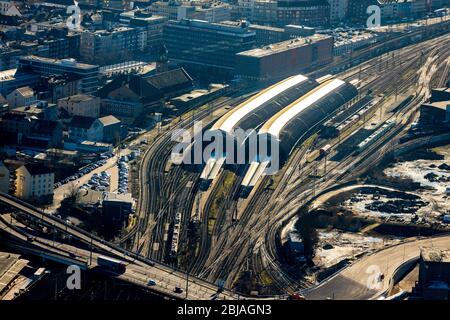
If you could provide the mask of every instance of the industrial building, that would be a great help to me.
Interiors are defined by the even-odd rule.
[[[260,147],[265,143],[268,153],[259,153],[255,161],[245,175],[242,185],[243,189],[251,189],[258,180],[262,173],[271,172],[275,172],[282,166],[296,146],[302,141],[320,124],[338,111],[342,107],[354,103],[357,98],[358,92],[356,88],[351,84],[341,80],[326,77],[321,79],[321,84],[271,117],[258,131],[258,142]],[[277,150],[271,150],[272,146],[277,146]],[[278,151],[278,155],[273,153]]]
[[[316,35],[303,38],[298,38],[268,45],[263,47],[241,52],[236,55],[236,63],[239,76],[248,79],[258,80],[279,79],[326,63],[332,60],[333,54],[333,38],[325,35]]]

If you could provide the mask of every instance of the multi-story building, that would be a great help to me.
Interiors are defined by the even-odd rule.
[[[147,34],[134,28],[120,27],[113,30],[86,31],[81,34],[80,45],[80,52],[82,60],[89,63],[94,63],[102,65],[106,65],[115,63],[124,59],[129,60],[138,52],[143,52],[147,46]]]
[[[249,28],[255,32],[255,44],[258,46],[263,46],[269,44],[283,41],[287,40],[286,35],[284,28],[281,28],[261,25],[251,24]]]
[[[61,148],[63,144],[63,129],[62,124],[58,121],[49,120],[43,119],[37,119],[32,121],[32,125],[31,132],[26,136],[22,140],[22,144],[29,147],[42,150],[46,150],[49,148]]]
[[[231,16],[231,6],[228,4],[220,2],[213,2],[207,3],[196,7],[194,17],[196,19],[202,20],[210,22],[218,22],[230,20]]]
[[[328,25],[330,21],[330,4],[325,0],[281,0],[277,2],[277,17],[276,24],[282,26],[290,24],[298,24],[313,27],[319,26],[323,27]]]
[[[41,164],[27,164],[20,167],[16,170],[15,196],[24,200],[32,201],[40,203],[51,203],[53,199],[54,189],[54,171]]]
[[[132,209],[134,205],[134,201],[130,194],[104,193],[102,201],[102,218],[104,223],[108,230],[115,229],[119,229],[127,224],[129,215],[132,213]]]
[[[195,6],[185,5],[177,1],[166,1],[168,2],[160,1],[154,2],[149,8],[150,12],[157,15],[165,17],[170,20],[179,20],[183,19],[192,18],[195,14]]]
[[[99,118],[77,116],[73,117],[67,126],[69,134],[69,139],[74,142],[92,141],[93,142],[118,142],[121,136],[121,122],[115,117],[111,115]]]
[[[431,10],[431,0],[348,0],[348,6],[347,15],[350,21],[357,23],[365,23],[369,15],[366,10],[370,6],[375,5],[379,7],[381,11],[381,24],[383,24],[387,21],[408,17],[416,17],[416,18],[424,16],[427,12]]]
[[[255,0],[254,3],[253,13],[253,17],[252,22],[262,25],[277,25],[277,0]]]
[[[413,290],[413,296],[418,296],[426,300],[450,300],[450,250],[430,247],[424,247],[420,249],[420,255],[418,264],[419,266],[419,278]]]
[[[119,120],[115,117],[111,115],[107,116],[105,116],[98,119],[101,123],[103,128],[102,141],[103,142],[111,143],[115,144],[119,142],[121,138],[121,121]]]
[[[14,108],[24,106],[28,106],[37,101],[36,96],[32,88],[28,87],[24,87],[18,88],[11,92],[6,96],[7,101],[10,108]]]
[[[28,56],[20,58],[19,63],[18,72],[25,73],[30,73],[41,76],[60,75],[64,75],[78,77],[80,80],[80,92],[88,94],[96,92],[99,85],[99,66],[82,63],[77,62],[75,59],[53,59],[34,56]]]
[[[65,97],[76,95],[81,93],[81,77],[76,75],[53,75],[49,76],[41,76],[39,83],[35,88],[36,92],[39,92],[39,99],[48,101],[52,103],[57,103],[58,100]]]
[[[100,98],[90,95],[80,94],[63,98],[58,100],[58,109],[64,109],[70,117],[75,115],[80,116],[99,118],[100,114]]]
[[[379,2],[376,0],[349,0],[348,3],[347,15],[350,21],[357,23],[365,23],[367,20],[369,16],[367,13],[367,8],[370,6],[375,5],[379,5]]]
[[[46,40],[46,44],[48,47],[48,53],[47,57],[49,58],[56,59],[63,59],[71,57],[70,54],[70,39],[68,38],[60,38],[56,39],[50,39]]]
[[[214,70],[217,72],[234,72],[235,64],[235,54],[241,51],[251,49],[255,43],[255,32],[249,29],[249,24],[246,22],[232,22],[210,23],[203,21],[185,19],[178,21],[170,21],[164,28],[164,38],[170,60],[177,62],[186,66],[191,70],[197,69],[206,70]]]
[[[98,94],[101,98],[101,115],[113,115],[124,123],[129,124],[136,123],[142,120],[146,114],[153,112],[160,112],[164,105],[164,101],[173,97],[191,90],[193,85],[193,80],[184,69],[180,68],[149,76],[144,76],[134,75],[126,77],[117,77],[99,90]]]
[[[30,86],[34,87],[38,84],[40,80],[40,76],[35,73],[23,70],[20,71],[16,68],[12,69],[6,70],[0,72],[0,94],[5,96],[15,89],[26,86]]]
[[[239,18],[243,19],[247,19],[253,21],[253,17],[255,4],[255,0],[238,0],[237,3],[236,8],[239,14]]]
[[[10,186],[10,172],[8,168],[6,167],[2,161],[0,161],[0,192],[7,193],[9,192]]]
[[[74,116],[71,120],[67,125],[70,140],[75,142],[90,141],[98,142],[102,141],[103,137],[103,127],[101,123],[98,118],[79,116]]]
[[[346,17],[348,5],[348,0],[327,0],[330,5],[330,21],[332,22],[336,22],[341,21]]]
[[[113,9],[129,9],[131,5],[132,1],[130,0],[98,0],[98,5],[99,5],[104,8]]]
[[[18,134],[18,135],[23,136],[30,134],[32,127],[32,123],[30,119],[24,114],[13,113],[9,112],[2,116],[0,123],[0,130],[3,132]]]
[[[18,8],[18,2],[14,1],[5,0],[1,0],[0,3],[0,13],[1,15],[10,16],[21,16],[20,10]]]
[[[163,42],[162,36],[163,30],[163,25],[166,23],[167,19],[166,17],[153,14],[147,10],[132,10],[120,14],[119,20],[121,24],[129,27],[137,29],[138,32],[143,34],[143,36],[145,39],[145,46],[144,50],[148,53],[153,54],[157,53]]]
[[[22,54],[21,50],[11,48],[7,47],[0,47],[0,71],[17,68],[17,66],[19,58]]]

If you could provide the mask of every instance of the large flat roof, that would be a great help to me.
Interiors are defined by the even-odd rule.
[[[332,79],[334,80],[329,80],[302,97],[287,107],[283,109],[266,122],[266,124],[260,129],[259,133],[267,133],[279,138],[279,135],[284,126],[288,123],[300,113],[339,87],[345,84],[344,80],[336,79]]]
[[[307,80],[308,78],[302,75],[297,75],[286,79],[260,92],[260,93],[239,105],[225,115],[214,125],[212,129],[221,130],[225,132],[231,133],[239,122],[240,121],[251,113],[259,108],[267,102],[273,99],[278,95],[295,86]]]
[[[53,64],[68,67],[74,67],[82,69],[87,69],[98,68],[98,65],[94,65],[83,63],[78,62],[74,59],[68,58],[70,59],[55,59],[37,56],[31,55],[27,55],[29,56],[24,56],[19,59],[21,60],[34,61]]]
[[[319,34],[314,34],[316,35],[305,37],[301,37],[280,42],[264,46],[265,47],[257,48],[237,53],[237,55],[245,56],[258,57],[262,57],[276,53],[277,53],[307,45],[325,39],[332,38],[331,36]]]

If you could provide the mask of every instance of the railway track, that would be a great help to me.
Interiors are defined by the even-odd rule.
[[[386,138],[370,147],[360,159],[364,159],[358,163],[351,164],[353,168],[361,168],[360,170],[354,171],[347,175],[339,174],[333,177],[327,177],[334,182],[340,181],[341,182],[350,181],[358,176],[369,168],[377,164],[383,157],[386,153],[386,151],[398,142],[399,133],[405,130],[404,128],[404,124],[401,123],[393,128],[390,134]],[[275,242],[279,229],[282,223],[279,221],[272,225],[270,230],[267,234],[265,240],[266,248],[268,249],[270,260],[275,262],[275,267],[271,275],[275,279],[278,281],[283,281],[278,274],[284,270],[282,266],[276,263],[276,258],[277,256]],[[417,97],[395,115],[401,119],[408,113],[408,122],[412,121],[417,110],[417,105],[427,97],[422,95],[417,95]],[[351,163],[351,158],[345,160],[344,165],[349,166]],[[427,71],[431,71],[430,66],[426,66]],[[397,137],[393,139],[388,139],[391,137]]]
[[[188,269],[192,272],[206,278],[211,281],[225,280],[226,286],[232,286],[240,271],[243,261],[250,260],[256,268],[260,267],[264,270],[272,270],[267,273],[273,274],[279,271],[276,260],[276,250],[270,246],[253,255],[253,247],[259,243],[259,248],[274,236],[268,226],[277,223],[280,219],[280,215],[275,215],[263,223],[265,215],[272,210],[277,210],[279,205],[266,206],[272,200],[270,192],[261,188],[251,200],[248,210],[244,211],[239,221],[235,222],[225,213],[236,209],[234,198],[239,188],[239,181],[226,194],[226,198],[218,216],[211,236],[203,237],[208,234],[207,219],[202,221],[206,228],[202,227],[202,241],[200,253]],[[173,216],[178,211],[183,212],[183,226],[188,224],[198,182],[199,174],[188,172],[186,175],[180,167],[173,167],[166,176],[163,169],[170,155],[170,134],[166,132],[159,136],[144,155],[140,170],[141,193],[139,203],[139,223],[122,241],[132,241],[133,250],[142,252],[148,257],[162,261],[168,259],[165,247],[167,231],[164,227],[173,222]],[[415,47],[405,48],[405,53],[390,55],[370,60],[362,67],[354,67],[341,76],[347,80],[361,79],[363,75],[370,77],[386,71],[390,65],[389,73],[413,68],[417,54]],[[392,79],[381,80],[377,78],[361,85],[361,89],[376,87],[378,91],[386,87],[385,95],[391,94],[395,90],[402,91],[407,86],[406,82],[396,89],[392,87]],[[292,289],[308,284],[299,282],[291,286],[296,281],[281,269],[280,289],[283,287]],[[194,120],[202,119],[208,116],[211,110],[203,110],[191,119],[182,120],[176,127],[191,127]],[[285,195],[287,183],[298,176],[296,170],[291,170],[277,192],[277,199]],[[439,41],[435,39],[423,43],[422,47],[425,57],[430,52],[429,47]],[[290,197],[286,199],[303,197],[303,194],[289,192]],[[211,108],[217,110],[227,103],[233,104],[233,97],[222,105]],[[152,250],[156,242],[163,246],[161,250]],[[222,210],[227,202],[232,204],[229,210]],[[262,236],[265,232],[269,238],[263,240]],[[188,182],[193,182],[191,187],[185,186]],[[396,60],[407,60],[402,63]],[[202,213],[207,216],[208,210]],[[181,235],[185,237],[184,230]]]
[[[388,86],[393,83],[391,79],[385,79],[387,80],[378,81],[374,84],[377,88],[377,91],[388,87],[385,91],[386,95],[391,94],[395,90],[400,90]],[[416,76],[412,75],[404,83],[400,89],[402,90],[411,84],[416,78]],[[413,61],[407,64],[399,64],[397,68],[405,68],[409,69],[413,68],[416,62]],[[256,210],[249,210],[254,212],[256,216],[263,216],[260,211],[258,206],[256,206]],[[224,265],[225,268],[221,267],[217,267],[217,269],[225,270],[229,269],[233,269],[228,265]],[[229,256],[228,260],[235,260],[236,256],[227,252]],[[267,213],[271,210],[277,210],[273,207],[267,210],[263,210],[262,213]],[[236,270],[240,262],[237,260],[234,269]],[[257,232],[261,234],[263,232],[263,228],[259,228]],[[245,217],[252,215],[251,213],[244,213]],[[272,256],[274,253],[274,249],[270,250]],[[297,191],[296,194],[290,197],[298,197]],[[276,254],[271,261],[274,261],[276,257]],[[212,278],[207,278],[211,281],[215,280]],[[245,225],[247,221],[243,220],[242,221]],[[236,237],[240,240],[242,240],[242,237]],[[252,225],[252,228],[255,229],[255,225]],[[230,277],[233,278],[233,276],[230,272]],[[240,250],[243,248],[239,247],[238,249]],[[277,269],[277,273],[281,270]],[[228,281],[229,285],[232,281]],[[252,204],[248,207],[251,208]],[[348,164],[345,161],[344,164]],[[311,188],[311,185],[307,186]],[[261,202],[265,202],[262,199]],[[288,201],[282,201],[285,203]],[[273,221],[274,224],[277,221]],[[309,189],[307,188],[301,188],[304,189]],[[284,274],[283,272],[279,274]],[[306,190],[303,192],[307,192]],[[247,226],[250,227],[250,225]],[[248,246],[251,247],[251,245]]]

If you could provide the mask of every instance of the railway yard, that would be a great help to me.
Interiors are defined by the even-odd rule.
[[[394,150],[401,136],[417,116],[419,105],[428,97],[431,84],[435,79],[435,73],[445,67],[448,51],[449,35],[440,37],[384,54],[336,75],[341,80],[354,83],[359,93],[359,106],[345,109],[327,119],[332,126],[339,129],[338,137],[323,138],[319,132],[308,132],[308,136],[294,149],[285,165],[273,176],[260,176],[246,198],[241,195],[241,186],[246,170],[245,166],[225,166],[219,170],[206,190],[201,190],[201,170],[172,165],[167,169],[172,144],[169,131],[163,131],[143,155],[140,168],[139,222],[133,232],[122,239],[122,244],[148,258],[158,260],[228,288],[242,287],[249,272],[258,279],[246,287],[247,293],[257,291],[261,294],[284,294],[314,285],[308,276],[291,273],[291,269],[283,266],[278,246],[280,227],[287,224],[297,210],[316,196],[333,185],[353,181],[364,175],[369,168],[379,163]],[[188,128],[194,119],[203,121],[204,128],[228,110],[227,106],[242,103],[245,99],[240,92],[222,103],[211,106],[212,110],[203,110],[176,125]],[[178,254],[173,254],[175,216],[181,217],[176,229]],[[329,151],[325,157],[320,156],[319,150],[328,144]],[[381,247],[378,240],[368,239]],[[365,145],[361,145],[365,139],[370,140]]]
[[[23,215],[1,215],[0,226],[22,241],[16,248],[26,247],[27,241],[36,244],[31,253],[46,251],[57,261],[76,263],[86,269],[102,267],[102,261],[121,268],[119,279],[168,297],[178,299],[230,299],[251,298],[286,299],[298,293],[309,299],[346,298],[367,299],[387,297],[391,287],[391,275],[409,259],[417,258],[418,246],[433,242],[438,247],[448,247],[450,224],[450,135],[445,133],[437,135],[411,130],[417,124],[421,105],[429,100],[432,89],[447,84],[449,74],[450,36],[448,29],[419,42],[412,40],[392,50],[376,44],[320,68],[286,78],[272,84],[235,86],[219,98],[140,133],[113,151],[119,154],[105,161],[84,177],[82,182],[107,180],[109,189],[132,194],[136,201],[129,225],[112,241],[106,241],[50,214],[3,195],[0,200]],[[203,133],[219,134],[218,140],[248,149],[252,142],[249,137],[240,142],[236,129],[250,130],[261,144],[277,143],[279,155],[271,145],[268,155],[260,151],[237,164],[235,155],[223,150],[211,152],[199,163],[178,163],[174,160],[192,157],[197,135],[189,141],[189,147],[176,154],[174,133],[181,129],[193,134],[197,123],[202,125]],[[380,291],[363,288],[365,268],[375,262],[387,264]],[[59,203],[65,197],[71,186],[62,184],[57,191]],[[276,160],[280,170],[270,171]],[[62,234],[59,244],[54,238]],[[306,241],[304,233],[308,233],[310,242]],[[386,40],[385,45],[399,40]]]

